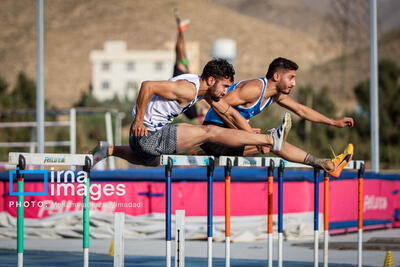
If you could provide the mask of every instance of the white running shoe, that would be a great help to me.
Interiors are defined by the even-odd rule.
[[[96,165],[97,163],[106,158],[107,158],[107,154],[109,146],[109,143],[105,141],[100,141],[94,149],[90,152],[93,156],[93,165],[92,167]]]
[[[273,147],[273,151],[277,152],[281,152],[283,149],[286,138],[290,130],[292,125],[290,113],[286,112],[285,111],[284,117],[282,123],[278,128],[274,128],[270,130],[270,134],[272,135],[274,142]]]

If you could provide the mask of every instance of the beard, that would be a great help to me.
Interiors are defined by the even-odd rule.
[[[290,94],[292,88],[290,87],[279,86],[277,87],[279,91],[279,92],[283,94],[288,95]],[[288,89],[288,91],[284,90],[287,89]]]
[[[220,99],[221,98],[214,95],[212,95],[210,96],[213,101],[218,102]]]

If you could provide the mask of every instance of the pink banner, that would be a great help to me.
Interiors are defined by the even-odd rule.
[[[158,182],[96,182],[91,184],[91,210],[97,210],[105,212],[124,212],[130,215],[140,215],[165,212],[165,184]],[[82,183],[48,183],[48,196],[25,196],[25,218],[43,218],[61,213],[82,210]],[[396,209],[400,210],[400,181],[368,179],[364,181],[364,205],[363,212],[364,220],[383,220],[392,221]],[[267,197],[267,182],[232,182],[231,187],[231,216],[266,215],[268,206]],[[358,183],[357,179],[350,180],[331,180],[329,188],[330,192],[329,215],[330,222],[357,221]],[[207,182],[173,182],[172,187],[172,208],[173,214],[176,209],[185,209],[187,216],[207,216]],[[297,181],[295,182],[285,182],[283,190],[283,213],[291,213],[312,212],[314,208],[314,184],[306,181]],[[13,216],[16,216],[17,197],[8,195],[8,182],[0,182],[0,209],[6,211]],[[223,182],[214,182],[213,188],[214,210],[214,216],[224,216],[225,191]],[[43,192],[43,183],[25,182],[24,188],[25,192]],[[319,186],[320,194],[319,199],[320,213],[322,213],[324,205],[323,180]],[[277,183],[274,183],[274,194],[273,201],[274,213],[277,214]],[[14,183],[13,192],[17,190],[16,183]]]
[[[123,183],[115,182],[109,182],[105,183],[90,183],[90,210],[95,210],[109,213],[116,212],[124,212],[130,215],[141,215],[150,213],[150,200],[148,196],[149,186],[149,182],[127,182]],[[50,183],[48,186],[48,196],[24,196],[24,214],[25,218],[43,218],[61,213],[79,211],[83,209],[83,192],[84,194],[83,184],[79,183]],[[2,199],[4,203],[3,207],[9,214],[15,217],[17,214],[17,196],[12,196],[8,195]],[[24,192],[43,192],[43,183],[25,182],[24,187]],[[16,183],[13,183],[13,192],[17,191]],[[9,182],[6,182],[5,185],[8,191]]]

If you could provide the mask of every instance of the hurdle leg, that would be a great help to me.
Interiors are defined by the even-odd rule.
[[[24,190],[24,180],[22,176],[19,171],[19,169],[17,166],[17,181],[18,193],[21,193],[18,196],[17,223],[17,247],[18,263],[18,267],[22,267],[23,265],[24,243],[24,198],[23,194]]]
[[[172,259],[171,250],[171,178],[173,162],[171,158],[168,158],[168,166],[167,164],[165,168],[166,182],[166,212],[165,210],[166,216],[165,214],[166,220],[166,229],[165,227],[166,233],[166,265],[167,267],[171,267],[171,257]]]
[[[280,164],[278,170],[278,267],[282,267],[283,265],[283,178],[284,164],[282,160],[281,159]]]
[[[227,159],[227,166],[225,166],[225,266],[228,267],[230,266],[230,245],[231,227],[230,223],[231,209],[231,172],[232,164],[231,159]]]
[[[268,267],[272,267],[273,261],[272,250],[273,252],[272,243],[273,223],[273,175],[274,163],[271,159],[271,163],[268,169]]]
[[[328,172],[324,172],[324,267],[328,267],[328,247],[329,229],[329,177],[327,173]]]
[[[207,204],[208,208],[207,213],[207,247],[208,267],[212,267],[212,252],[213,230],[213,182],[214,160],[215,159],[211,158],[210,157],[209,164],[207,167],[207,183],[208,187],[207,194],[208,195],[207,200]]]
[[[362,248],[363,220],[363,181],[364,171],[365,169],[364,164],[361,164],[360,168],[358,172],[358,267],[362,267]]]
[[[115,212],[117,213],[114,213],[114,261],[114,267],[124,267],[124,229],[125,217],[125,213],[119,212]]]
[[[212,249],[213,229],[212,215],[213,213],[212,208],[212,204],[213,180],[212,176],[208,176],[208,201],[207,224],[207,249],[208,267],[212,266]]]
[[[314,267],[318,267],[318,244],[319,222],[318,214],[319,212],[319,174],[320,170],[318,168],[314,168]]]
[[[185,210],[176,210],[175,215],[175,263],[174,267],[184,267],[185,265],[185,251],[184,253],[185,245],[185,227],[184,223],[185,219]]]
[[[84,263],[84,267],[88,267],[89,265],[89,214],[90,206],[89,208],[90,203],[89,199],[90,195],[90,188],[89,173],[86,182],[85,180],[85,185],[86,191],[84,195],[83,206],[83,245]]]

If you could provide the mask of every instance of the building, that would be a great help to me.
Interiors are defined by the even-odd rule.
[[[104,46],[104,50],[95,50],[90,53],[90,59],[92,63],[92,78],[93,94],[98,100],[102,101],[114,98],[116,95],[120,100],[126,99],[131,101],[136,98],[141,82],[147,80],[168,80],[172,75],[173,67],[175,60],[175,52],[172,50],[127,50],[125,41],[107,41]]]

